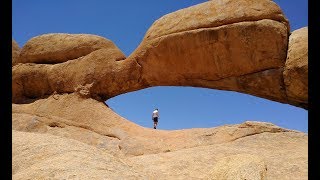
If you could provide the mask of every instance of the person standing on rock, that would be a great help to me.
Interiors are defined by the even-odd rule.
[[[153,111],[152,115],[152,119],[154,123],[154,129],[156,129],[158,122],[159,116],[159,112],[157,108]]]

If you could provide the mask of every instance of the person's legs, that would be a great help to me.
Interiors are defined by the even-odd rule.
[[[153,120],[154,122],[154,129],[156,129],[158,121],[158,118],[156,117],[155,116]]]

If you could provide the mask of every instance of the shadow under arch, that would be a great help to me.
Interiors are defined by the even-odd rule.
[[[292,129],[308,133],[308,111],[304,109],[287,104],[280,103],[251,95],[232,91],[219,90],[204,88],[173,86],[156,86],[119,95],[104,102],[117,114],[141,126],[151,128],[153,124],[151,117],[151,113],[155,108],[159,108],[160,114],[158,129],[172,130],[196,128],[209,128],[229,124],[238,124],[248,120],[253,121],[269,122],[284,128]]]

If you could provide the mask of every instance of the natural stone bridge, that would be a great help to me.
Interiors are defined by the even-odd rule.
[[[20,49],[13,40],[12,93],[12,175],[13,179],[42,179],[46,177],[58,179],[227,179],[308,179],[308,135],[304,133],[282,128],[267,122],[249,121],[239,124],[208,128],[196,128],[172,131],[142,127],[118,115],[105,105],[103,101],[120,94],[154,86],[190,86],[235,91],[249,94],[307,109],[308,103],[308,59],[307,28],[303,28],[290,33],[288,21],[274,2],[269,0],[217,0],[210,1],[165,15],[154,23],[147,32],[139,47],[127,58],[114,43],[102,37],[86,34],[46,34],[32,38]]]
[[[188,86],[235,91],[249,94],[271,100],[289,104],[307,109],[308,103],[308,60],[307,27],[290,33],[289,23],[278,6],[274,2],[261,0],[255,1],[238,0],[238,1],[228,0],[224,1],[210,1],[165,15],[156,21],[146,33],[144,39],[132,54],[127,58],[114,43],[107,39],[95,35],[83,34],[46,34],[32,38],[25,44],[21,50],[13,43],[13,54],[12,81],[13,95],[12,99],[14,103],[23,103],[30,98],[41,98],[56,93],[69,93],[78,92],[85,97],[89,97],[102,101],[124,93],[155,86]]]

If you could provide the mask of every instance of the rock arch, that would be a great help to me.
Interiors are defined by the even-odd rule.
[[[307,177],[308,143],[308,134],[278,127],[270,123],[247,121],[241,124],[201,129],[189,129],[173,131],[157,130],[142,127],[129,121],[115,113],[101,101],[120,94],[153,86],[197,86],[242,92],[305,108],[308,104],[307,87],[308,81],[307,28],[303,28],[290,34],[288,22],[277,5],[269,0],[221,0],[207,2],[166,15],[155,22],[148,31],[138,48],[127,58],[118,47],[109,40],[98,36],[86,34],[46,34],[32,38],[20,49],[13,40],[12,95],[13,178],[25,177],[34,178],[47,176],[61,178],[85,176],[89,179],[119,177],[142,177],[156,179],[160,176],[165,179],[232,177],[245,177],[255,175],[272,179]],[[294,146],[297,153],[288,153]],[[240,158],[248,161],[237,164]],[[65,163],[66,157],[73,160]],[[28,104],[30,98],[36,100]],[[86,167],[93,163],[90,169]],[[245,168],[249,163],[251,168]],[[131,162],[126,163],[129,157]]]
[[[85,34],[67,34],[61,33],[40,35],[31,39],[22,47],[19,57],[14,60],[16,64],[12,68],[12,81],[13,95],[12,99],[14,103],[21,103],[27,98],[38,98],[55,93],[68,93],[79,92],[82,96],[93,98],[102,101],[120,94],[154,86],[190,86],[235,91],[249,94],[276,101],[293,105],[307,109],[308,103],[308,70],[307,27],[290,33],[289,23],[278,6],[274,2],[265,0],[253,1],[241,0],[237,1],[228,0],[224,1],[210,1],[168,14],[155,21],[146,34],[137,49],[127,58],[114,43],[107,39],[95,35]]]

